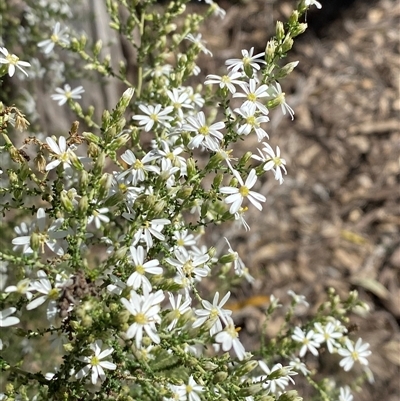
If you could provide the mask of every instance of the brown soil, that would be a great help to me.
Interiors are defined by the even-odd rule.
[[[351,321],[359,326],[356,335],[371,344],[370,367],[375,377],[375,385],[367,384],[362,394],[354,396],[355,401],[399,400],[400,394],[400,250],[399,165],[400,135],[399,112],[400,43],[399,34],[400,3],[388,0],[357,1],[339,13],[333,9],[319,16],[318,10],[308,13],[307,20],[313,28],[299,39],[289,61],[300,60],[299,67],[283,84],[288,103],[297,111],[295,121],[282,117],[279,110],[272,114],[272,122],[268,130],[273,145],[279,145],[288,165],[288,175],[282,187],[270,177],[263,181],[261,192],[268,195],[261,220],[259,213],[247,214],[251,230],[249,235],[233,229],[227,235],[235,249],[239,252],[258,280],[253,288],[243,288],[235,295],[242,301],[253,295],[272,294],[287,301],[287,289],[305,295],[312,305],[325,301],[327,288],[334,287],[342,296],[355,288],[372,309],[363,317],[353,315]],[[274,29],[273,21],[286,19],[290,12],[293,2],[253,0],[244,4],[220,3],[228,11],[225,20],[214,19],[202,33],[214,55],[213,59],[204,61],[203,72],[224,71],[224,59],[240,56],[240,50],[252,47],[261,52]],[[247,346],[256,341],[262,313],[252,306],[244,314],[238,313],[238,318],[244,320],[246,331],[242,336]],[[323,372],[332,372],[329,358],[322,354],[319,361]],[[338,381],[347,376],[338,370],[334,373]],[[257,147],[257,138],[250,144],[246,138],[246,147]],[[218,241],[221,235],[215,231],[213,240]],[[300,311],[299,322],[305,313]]]

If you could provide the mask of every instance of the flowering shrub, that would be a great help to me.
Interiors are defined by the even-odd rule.
[[[308,7],[319,2],[302,0],[286,24],[276,23],[276,35],[267,43],[265,52],[255,54],[254,48],[243,50],[240,58],[227,60],[225,75],[208,75],[203,86],[188,85],[188,79],[199,74],[198,56],[212,56],[197,29],[205,17],[223,18],[226,12],[210,0],[205,15],[185,14],[185,0],[170,2],[161,13],[150,0],[127,2],[106,1],[112,28],[124,35],[137,52],[137,80],[130,83],[122,61],[116,72],[107,58],[100,60],[101,42],[95,44],[91,53],[85,45],[90,38],[70,36],[62,21],[55,21],[51,36],[35,43],[46,56],[60,48],[82,58],[86,68],[107,77],[116,77],[127,87],[113,110],[103,110],[101,121],[96,121],[92,107],[85,111],[78,101],[85,96],[84,82],[73,89],[67,82],[50,97],[61,107],[69,106],[77,116],[67,136],[26,135],[29,124],[21,109],[2,104],[0,113],[3,165],[0,193],[5,236],[9,245],[1,250],[2,274],[0,325],[2,356],[0,363],[4,379],[1,399],[17,400],[246,400],[302,400],[295,383],[301,375],[315,388],[318,399],[348,401],[353,399],[350,386],[357,387],[357,383],[335,383],[307,365],[311,358],[318,356],[321,348],[340,356],[337,364],[347,372],[357,363],[367,369],[370,346],[355,338],[346,327],[349,312],[362,305],[354,291],[343,301],[331,289],[327,301],[314,316],[300,326],[294,324],[294,311],[298,304],[309,306],[305,298],[290,291],[293,300],[286,310],[284,323],[276,337],[267,341],[263,332],[260,349],[246,349],[228,306],[232,284],[239,278],[251,282],[255,279],[228,241],[223,255],[205,245],[204,234],[218,224],[232,220],[242,231],[251,230],[245,216],[249,207],[261,211],[266,198],[260,191],[257,178],[268,173],[282,185],[287,171],[279,146],[274,150],[266,141],[270,110],[277,107],[293,119],[294,111],[287,103],[280,83],[298,64],[279,65],[293,45],[293,39],[307,28],[301,20]],[[5,42],[0,49],[1,74],[18,80],[18,70],[27,76],[32,65],[13,53]],[[240,154],[234,144],[254,134],[260,144],[257,154]],[[271,295],[266,317],[279,312],[279,300]],[[13,129],[24,131],[24,147],[17,147]],[[123,22],[118,15],[118,6],[127,8],[129,18]],[[212,279],[220,289],[213,294],[205,290]],[[140,45],[132,36],[133,29],[140,33]],[[31,160],[24,148],[35,149]]]

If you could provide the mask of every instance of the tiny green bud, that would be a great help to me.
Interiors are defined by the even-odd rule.
[[[222,173],[218,173],[214,178],[213,183],[213,188],[218,189],[222,186],[221,185],[223,179],[223,175]]]
[[[177,198],[185,200],[189,198],[193,191],[193,187],[187,186],[183,186],[177,193]]]
[[[224,372],[220,371],[215,374],[213,379],[214,383],[219,383],[223,382],[227,379],[228,375],[228,372]]]
[[[71,152],[69,154],[69,158],[72,164],[76,170],[81,171],[83,170],[83,165],[81,161],[78,158],[75,153]]]
[[[78,205],[78,209],[80,217],[85,217],[89,206],[88,201],[88,197],[85,195],[80,198]]]
[[[119,135],[112,143],[110,147],[113,150],[118,150],[128,142],[130,138],[129,134],[126,133],[126,134]]]
[[[216,249],[215,247],[211,246],[208,251],[209,252],[207,252],[211,259],[212,258],[216,255]]]
[[[249,151],[247,152],[243,155],[239,161],[239,165],[241,166],[245,166],[250,159],[251,159],[252,153]]]
[[[285,35],[285,32],[283,23],[281,21],[277,21],[276,26],[276,37],[279,42],[281,42]]]
[[[14,185],[18,185],[18,180],[19,182],[17,174],[13,171],[10,171],[9,174],[9,179],[11,184]]]
[[[283,67],[281,69],[278,73],[276,77],[278,79],[284,78],[290,74],[298,64],[300,62],[296,61],[295,62],[291,62],[287,64]]]
[[[233,253],[228,253],[230,254],[226,254],[220,257],[218,262],[222,264],[227,264],[235,261],[236,259],[237,261],[237,255],[236,255]]]
[[[100,153],[97,158],[97,159],[94,164],[93,171],[93,172],[95,175],[99,175],[102,171],[105,166],[105,162],[106,156],[105,152],[100,152]]]
[[[110,112],[108,110],[104,110],[103,114],[102,115],[102,127],[105,131],[110,125],[112,120],[111,117]]]
[[[187,174],[189,179],[193,178],[196,174],[197,176],[197,170],[195,162],[193,158],[191,156],[187,161]]]
[[[299,12],[296,10],[294,10],[289,18],[288,22],[291,26],[292,25],[298,22],[299,16]]]
[[[167,34],[172,32],[176,30],[177,29],[177,25],[173,23],[168,24],[165,28],[165,30]]]
[[[100,179],[99,182],[99,194],[98,199],[102,199],[108,195],[109,190],[111,187],[113,179],[113,177],[112,175],[108,173],[104,173]]]
[[[119,192],[118,192],[107,198],[104,204],[105,207],[111,207],[116,206],[121,203],[125,199],[123,193]]]
[[[92,142],[96,144],[99,144],[100,142],[100,138],[94,134],[90,132],[83,132],[82,135],[86,140],[88,142]]]
[[[88,144],[88,148],[87,152],[88,156],[92,158],[96,158],[100,151],[100,150],[99,146],[94,143],[95,142],[91,142]]]
[[[74,210],[74,206],[71,200],[68,196],[68,195],[65,191],[61,191],[60,196],[61,206],[62,204],[63,209],[69,212],[71,212]]]
[[[125,256],[128,250],[129,249],[125,246],[122,246],[116,250],[115,251],[115,256],[117,260],[122,260]]]
[[[293,38],[305,32],[308,26],[308,24],[306,23],[300,23],[293,29],[292,29],[291,33],[291,37]]]
[[[294,43],[293,39],[288,35],[287,35],[282,44],[282,46],[281,48],[283,53],[287,53],[292,47]]]
[[[71,320],[69,323],[74,330],[76,331],[80,329],[81,327],[79,322],[75,320]]]
[[[80,173],[80,183],[79,181],[81,191],[86,192],[87,188],[89,184],[90,178],[89,179],[89,174],[86,170],[82,170]]]
[[[218,365],[215,364],[210,361],[206,361],[203,367],[204,367],[204,369],[208,371],[212,371],[218,368]]]
[[[246,375],[259,366],[257,365],[259,365],[257,360],[248,360],[244,365],[239,367],[237,371],[240,376],[242,376]]]
[[[93,53],[95,58],[96,57],[100,54],[102,47],[102,41],[100,40],[98,40],[95,44],[93,48]]]
[[[244,396],[251,396],[259,394],[263,389],[263,385],[260,383],[256,383],[258,384],[253,384],[246,388],[243,388],[240,392],[241,395]],[[273,398],[272,400],[274,400]]]
[[[30,246],[34,251],[38,251],[40,247],[41,242],[40,240],[40,236],[37,232],[33,232],[30,238]]]
[[[162,200],[157,201],[153,207],[153,208],[155,215],[159,215],[163,213],[166,209],[167,205],[167,203],[165,200],[161,199]]]

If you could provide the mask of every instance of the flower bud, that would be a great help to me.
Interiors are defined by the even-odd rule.
[[[221,371],[214,374],[213,381],[215,383],[219,383],[223,382],[227,379],[228,375],[228,372],[225,372]]]
[[[183,200],[187,200],[189,198],[193,191],[193,187],[189,186],[182,186],[177,193],[176,197]]]
[[[110,149],[114,150],[114,151],[119,149],[123,146],[128,142],[130,138],[129,134],[122,134],[115,139],[110,146]]]
[[[237,261],[237,255],[236,255],[233,253],[229,253],[224,255],[219,258],[218,262],[222,264],[227,264],[235,261],[236,259]]]
[[[68,155],[69,159],[71,162],[73,166],[76,170],[81,171],[83,170],[83,165],[81,161],[79,159],[74,152],[70,151]]]
[[[249,373],[258,367],[258,361],[256,360],[249,360],[251,361],[247,361],[243,366],[241,366],[237,369],[237,373],[241,376],[247,375]]]
[[[62,204],[63,209],[69,212],[71,212],[74,210],[74,206],[71,200],[65,191],[61,191],[60,196],[61,206]]]
[[[108,129],[111,123],[111,116],[109,111],[105,109],[102,115],[102,126],[103,130],[104,130]]]
[[[85,192],[86,191],[89,184],[89,174],[86,170],[82,170],[80,173],[80,182],[79,180],[80,188],[81,192]]]
[[[99,144],[100,142],[100,138],[94,134],[90,132],[83,132],[82,135],[86,140],[87,142],[92,143]]]
[[[80,217],[84,217],[86,216],[89,205],[88,202],[88,197],[85,195],[80,198],[78,205],[78,210]]]
[[[197,173],[197,170],[196,165],[194,159],[190,157],[190,158],[187,159],[187,175],[189,179],[193,178]]]
[[[281,42],[285,35],[285,32],[283,23],[281,21],[277,21],[276,26],[276,37],[279,43],[280,42]]]
[[[247,152],[243,155],[239,161],[239,167],[243,166],[244,167],[251,158],[252,154],[249,150],[248,152]]]
[[[105,162],[106,156],[105,152],[100,152],[94,165],[93,170],[94,175],[99,175],[102,171],[105,166]]]
[[[206,361],[204,365],[205,366],[203,366],[206,371],[212,371],[218,368],[218,365],[215,364],[210,361]]]
[[[269,64],[273,62],[275,57],[276,47],[275,41],[274,40],[270,40],[269,42],[268,40],[265,50],[265,61]]]
[[[253,384],[248,387],[241,389],[240,393],[241,395],[246,397],[256,395],[263,391],[263,385],[260,383],[255,383],[257,384]],[[271,398],[271,401],[275,400],[273,399],[275,398]]]
[[[294,43],[293,39],[288,35],[287,35],[282,44],[281,48],[283,53],[287,53],[292,47]]]
[[[300,62],[296,61],[295,62],[291,62],[287,64],[283,67],[281,69],[278,73],[276,77],[278,79],[280,79],[285,77],[291,73],[298,64]]]
[[[102,40],[98,40],[95,44],[93,48],[93,53],[95,58],[98,58],[96,57],[100,54],[102,47]]]
[[[99,182],[99,194],[98,199],[102,199],[108,195],[109,190],[111,187],[113,181],[113,177],[112,175],[108,173],[104,173],[100,179]]]
[[[167,202],[165,200],[161,199],[162,200],[157,201],[155,205],[154,205],[152,210],[154,210],[155,215],[161,215],[165,211],[167,206]]]
[[[220,188],[223,178],[223,174],[222,173],[218,173],[214,178],[213,183],[213,188],[218,189]]]
[[[308,24],[306,23],[299,23],[291,32],[291,37],[293,38],[305,32],[308,26]]]
[[[30,238],[30,247],[36,252],[39,250],[41,242],[40,239],[40,234],[36,232],[33,232]]]
[[[293,25],[297,23],[299,18],[299,12],[296,10],[294,10],[289,18],[288,23],[290,24],[288,25]]]

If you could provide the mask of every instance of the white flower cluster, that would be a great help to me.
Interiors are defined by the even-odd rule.
[[[238,383],[246,383],[245,388],[255,387],[260,393],[280,396],[293,381],[293,375],[310,373],[303,359],[307,352],[317,356],[319,347],[324,343],[330,352],[343,356],[340,366],[347,372],[357,362],[367,366],[370,352],[360,338],[354,345],[340,321],[332,319],[325,323],[317,322],[306,330],[296,326],[291,337],[294,344],[299,343],[299,354],[291,358],[288,366],[266,360],[251,361],[252,356],[241,342],[232,311],[228,308],[231,292],[223,289],[216,290],[211,303],[198,290],[220,271],[220,277],[237,276],[254,281],[243,261],[227,241],[227,254],[217,257],[214,250],[202,246],[203,228],[224,216],[239,221],[247,231],[250,227],[243,218],[249,203],[261,212],[267,197],[256,191],[258,174],[269,170],[281,185],[287,172],[279,146],[275,150],[266,142],[269,138],[264,126],[269,122],[269,102],[274,102],[293,118],[294,112],[287,104],[279,82],[262,83],[261,75],[265,53],[254,54],[253,48],[242,51],[242,58],[226,60],[227,75],[208,75],[204,85],[217,85],[218,96],[237,105],[234,109],[225,108],[225,117],[207,117],[205,106],[207,99],[190,87],[173,87],[173,65],[159,65],[149,76],[164,83],[153,98],[139,98],[129,126],[107,125],[118,113],[124,114],[134,95],[134,88],[126,89],[112,115],[104,113],[101,137],[85,132],[82,136],[90,146],[81,146],[84,139],[47,137],[39,149],[50,156],[40,167],[45,179],[37,184],[57,193],[58,204],[49,196],[41,198],[50,204],[30,207],[36,215],[32,222],[16,224],[13,252],[23,255],[18,260],[26,276],[5,288],[2,300],[19,299],[17,303],[0,311],[0,327],[14,326],[29,319],[28,312],[46,305],[47,328],[52,347],[66,354],[67,366],[45,376],[49,382],[62,375],[85,384],[102,385],[110,378],[124,380],[132,377],[136,360],[156,360],[162,351],[172,358],[178,356],[185,360],[229,353],[229,369],[233,370],[245,363],[256,362],[252,368],[237,377]],[[171,377],[154,384],[163,389],[163,400],[200,401],[207,389],[195,368],[180,382]],[[241,159],[232,157],[231,143],[253,134],[263,146],[256,155],[249,155],[246,162],[253,159],[262,164],[245,168]],[[203,173],[193,158],[200,150],[209,158],[209,172],[223,171],[221,179],[217,176],[209,193],[202,185]],[[56,44],[69,45],[68,31],[56,22],[51,37],[37,44],[49,55]],[[9,76],[31,65],[1,47],[0,63],[6,66]],[[51,97],[61,106],[81,98],[84,88],[66,85]],[[135,146],[116,153],[140,132],[152,138],[150,147]],[[188,34],[184,37],[196,51],[211,55],[200,35]],[[95,335],[87,334],[95,318],[108,326]],[[340,401],[351,400],[350,390],[346,386],[340,390]],[[223,17],[225,13],[213,1],[207,0],[216,15]],[[291,293],[294,304],[308,304],[303,297]],[[75,346],[83,351],[79,357],[68,353]],[[279,300],[271,296],[271,307],[278,308]],[[114,164],[106,167],[106,152]],[[213,394],[219,394],[221,387],[214,385]],[[104,253],[97,255],[97,247],[104,246]],[[192,74],[198,73],[200,68],[192,65]],[[81,267],[91,278],[81,277]],[[120,354],[134,353],[124,360]],[[89,263],[97,264],[97,268],[87,268]],[[246,401],[258,399],[248,394]],[[79,156],[87,150],[87,157]],[[255,368],[256,375],[248,375]],[[78,327],[79,335],[73,332]]]

